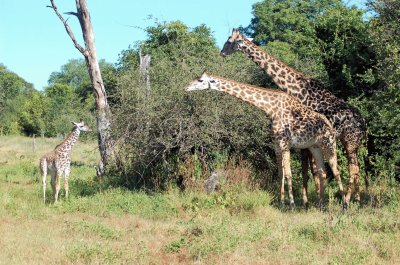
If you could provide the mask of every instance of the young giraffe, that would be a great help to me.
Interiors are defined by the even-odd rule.
[[[58,196],[60,188],[60,179],[63,173],[65,178],[64,184],[65,190],[66,199],[68,196],[69,189],[68,180],[70,172],[70,159],[69,154],[73,146],[78,139],[81,131],[92,131],[89,127],[85,125],[82,119],[79,123],[73,122],[74,126],[71,132],[64,140],[64,141],[57,145],[54,150],[50,152],[43,156],[40,160],[40,169],[42,178],[43,194],[43,199],[45,203],[46,183],[46,179],[48,171],[51,175],[51,182],[54,198],[56,203],[58,200]]]
[[[358,150],[361,144],[361,140],[366,136],[366,125],[364,120],[358,110],[335,96],[329,91],[325,87],[322,83],[299,72],[291,68],[262,50],[248,39],[243,36],[239,31],[234,29],[221,51],[221,55],[224,56],[231,54],[237,51],[241,51],[245,54],[264,70],[266,74],[270,76],[280,89],[295,97],[304,105],[319,113],[325,115],[335,128],[337,136],[344,146],[349,163],[349,171],[350,175],[344,207],[347,208],[351,197],[352,188],[355,184],[355,200],[360,201],[359,179],[360,173],[359,162],[357,156]],[[309,158],[309,156],[302,154],[303,161],[303,166],[307,165],[307,161],[303,160]],[[306,177],[304,174],[307,170],[303,171],[303,184]],[[303,189],[307,190],[307,182],[306,180]]]
[[[287,179],[289,192],[290,206],[293,210],[294,204],[292,189],[292,178],[290,164],[290,149],[295,148],[306,149],[310,150],[316,160],[317,170],[320,180],[320,193],[319,199],[320,207],[322,207],[323,197],[323,190],[324,180],[326,176],[324,165],[324,157],[327,159],[334,175],[338,182],[342,197],[344,199],[343,187],[337,165],[336,147],[335,130],[327,119],[322,115],[304,106],[296,99],[288,94],[278,90],[271,90],[248,85],[225,79],[220,77],[212,76],[204,72],[201,77],[192,81],[190,85],[185,88],[186,91],[212,89],[224,92],[250,103],[262,110],[265,111],[271,120],[271,128],[273,135],[273,141],[277,159],[277,163],[281,179],[281,204],[284,204],[284,190],[285,178]]]

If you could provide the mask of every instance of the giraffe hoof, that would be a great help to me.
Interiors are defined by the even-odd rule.
[[[348,203],[346,202],[344,202],[343,205],[343,210],[346,211],[347,211],[348,207]]]
[[[290,202],[290,210],[293,211],[295,207],[295,206],[294,202]]]

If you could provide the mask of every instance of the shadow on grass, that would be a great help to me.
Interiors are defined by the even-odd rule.
[[[70,180],[70,191],[76,196],[85,197],[92,196],[98,193],[103,192],[110,189],[117,188],[121,188],[122,186],[119,182],[118,180],[113,177],[101,178],[94,177],[90,179],[80,179]]]

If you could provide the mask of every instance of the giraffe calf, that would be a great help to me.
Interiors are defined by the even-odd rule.
[[[71,132],[61,143],[56,146],[54,150],[44,155],[40,160],[40,169],[42,178],[43,196],[43,200],[45,204],[46,198],[46,180],[48,172],[51,176],[51,184],[54,198],[56,203],[58,200],[58,196],[60,189],[60,185],[61,177],[64,173],[65,183],[64,181],[65,194],[68,198],[69,190],[68,180],[70,172],[70,157],[69,155],[71,151],[73,146],[78,139],[81,131],[92,131],[89,127],[85,125],[83,121],[78,122],[80,123],[72,122],[74,126]]]

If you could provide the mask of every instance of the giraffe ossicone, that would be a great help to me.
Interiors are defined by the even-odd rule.
[[[326,177],[326,173],[324,165],[324,158],[328,161],[334,175],[338,182],[341,193],[344,201],[344,194],[340,176],[337,165],[336,144],[335,130],[325,116],[313,111],[300,103],[297,99],[284,92],[277,90],[271,90],[237,82],[209,74],[205,71],[200,77],[193,80],[184,90],[189,91],[211,89],[224,92],[247,102],[255,106],[264,111],[271,120],[271,126],[273,142],[277,158],[278,172],[282,181],[280,195],[281,203],[284,204],[285,196],[285,178],[288,183],[290,206],[294,208],[294,201],[292,189],[292,175],[290,165],[290,148],[306,149],[310,150],[316,160],[317,170],[320,186],[319,201],[321,208],[323,204],[323,199],[324,181]],[[307,200],[307,195],[303,193],[303,199]]]
[[[46,201],[46,182],[47,174],[50,173],[51,177],[51,183],[54,199],[56,203],[58,200],[58,196],[60,189],[60,184],[62,175],[64,175],[64,181],[65,195],[67,199],[69,192],[69,186],[68,182],[70,171],[70,153],[74,144],[75,144],[79,137],[81,131],[85,132],[91,130],[82,120],[79,122],[71,122],[74,126],[70,133],[61,143],[56,146],[54,150],[44,155],[40,160],[40,168],[42,180],[43,196],[44,204]]]

